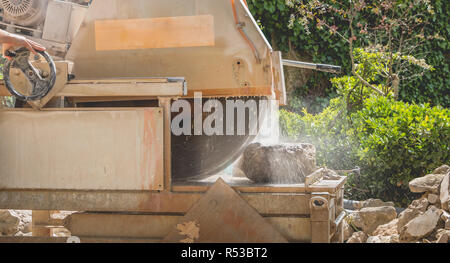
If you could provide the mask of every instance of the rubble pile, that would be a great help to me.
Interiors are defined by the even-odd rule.
[[[31,210],[0,210],[0,236],[31,236],[32,227],[31,226]]]
[[[448,243],[450,239],[450,212],[449,208],[450,194],[450,168],[447,164],[433,170],[433,173],[413,180],[408,184],[411,192],[423,194],[421,198],[415,200],[404,210],[397,215],[393,202],[386,202],[376,199],[371,199],[356,203],[354,212],[351,212],[344,222],[344,239],[349,243],[409,243],[413,242],[426,243]]]

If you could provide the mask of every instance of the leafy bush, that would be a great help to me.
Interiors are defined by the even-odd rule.
[[[360,158],[360,164],[363,168],[364,179],[350,181],[362,185],[369,186],[369,192],[358,195],[362,198],[373,196],[388,200],[394,200],[400,203],[407,203],[412,197],[408,189],[408,182],[414,178],[421,176],[441,165],[449,162],[450,123],[450,111],[441,107],[431,107],[427,104],[410,104],[383,97],[373,97],[365,101],[363,109],[351,115],[351,119],[354,130],[353,135],[357,140],[359,145],[357,154]]]
[[[341,97],[331,100],[330,106],[319,114],[314,115],[304,111],[300,114],[295,113],[284,110],[280,110],[280,125],[284,136],[289,140],[313,143],[316,147],[318,165],[325,165],[333,169],[348,169],[357,166],[361,167],[361,176],[350,175],[346,193],[347,198],[356,199],[379,198],[386,200],[392,200],[401,205],[407,203],[414,198],[408,189],[408,182],[416,177],[422,176],[439,166],[450,161],[449,151],[450,133],[450,111],[441,107],[431,107],[427,104],[411,104],[399,101],[395,101],[391,98],[372,96],[364,101],[363,107],[359,110],[352,113],[347,112],[345,100]]]

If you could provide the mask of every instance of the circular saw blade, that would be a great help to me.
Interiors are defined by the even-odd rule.
[[[192,179],[203,179],[216,174],[220,172],[236,161],[245,149],[247,145],[251,143],[257,136],[249,132],[250,123],[249,112],[247,109],[245,113],[246,127],[245,135],[216,135],[212,136],[202,135],[184,135],[178,136],[172,135],[172,177],[174,181],[180,181]],[[237,98],[222,98],[218,100],[222,103],[224,114],[226,111],[226,100],[234,100]],[[244,101],[251,99],[255,100],[258,106],[260,98],[245,97],[240,99]],[[234,127],[237,128],[237,112],[235,112],[234,121]],[[224,134],[226,127],[226,116],[224,116]],[[172,118],[177,114],[172,113]],[[208,116],[203,115],[203,120]]]

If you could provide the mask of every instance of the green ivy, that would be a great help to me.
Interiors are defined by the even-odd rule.
[[[339,65],[343,66],[343,70],[346,75],[350,75],[351,66],[347,44],[336,36],[314,27],[308,28],[311,34],[307,34],[304,27],[299,22],[295,22],[290,29],[288,26],[291,14],[295,12],[286,5],[286,0],[248,0],[249,7],[255,17],[262,26],[265,34],[276,47],[282,51],[289,51],[290,46],[299,52],[308,54],[312,57],[314,62]],[[421,48],[420,52],[427,53],[426,59],[427,63],[433,66],[436,70],[426,72],[423,76],[403,85],[400,90],[399,98],[406,102],[428,103],[445,107],[450,107],[450,90],[449,45],[450,22],[449,22],[450,6],[443,0],[430,1],[434,8],[434,14],[426,18],[430,24],[427,28],[427,35],[433,35],[437,33],[444,39],[435,39],[427,41]],[[305,90],[309,90],[315,87],[315,82],[306,84]],[[318,74],[320,78],[328,79],[330,74]],[[345,29],[347,25],[343,24],[338,27]],[[361,22],[368,18],[360,17]],[[335,18],[329,17],[328,23]],[[334,93],[333,89],[329,91],[330,95]]]

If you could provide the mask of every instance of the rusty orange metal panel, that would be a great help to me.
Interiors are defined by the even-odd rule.
[[[213,15],[201,15],[199,16],[165,17],[155,18],[115,20],[99,20],[95,21],[96,51],[117,50],[124,50],[162,48],[194,47],[209,46],[215,46],[214,21]]]

